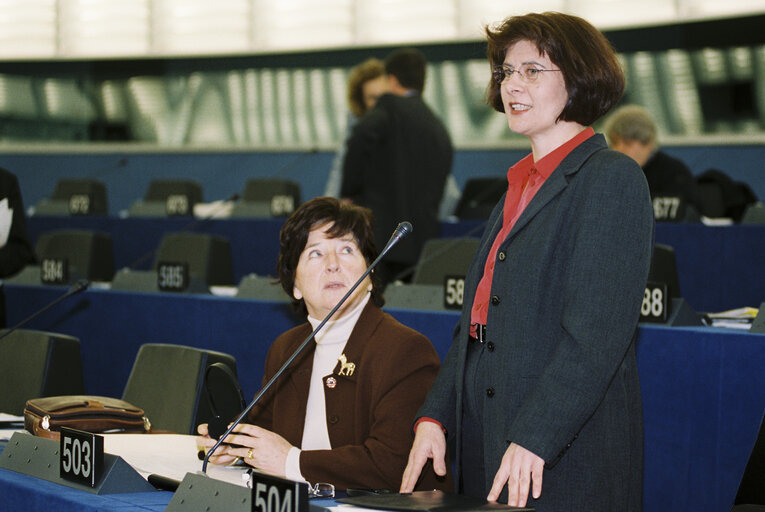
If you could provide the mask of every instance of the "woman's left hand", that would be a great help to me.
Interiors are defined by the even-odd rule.
[[[257,426],[248,424],[239,424],[226,439],[227,443],[242,446],[238,448],[228,449],[228,454],[234,454],[242,458],[244,462],[262,471],[276,476],[285,477],[285,471],[287,455],[292,445],[281,436],[275,433]]]
[[[541,497],[544,461],[541,457],[515,443],[511,443],[504,455],[499,468],[495,476],[492,487],[487,498],[488,501],[496,501],[505,485],[508,485],[508,505],[516,507],[526,507],[530,486],[532,486],[532,495],[535,499]]]

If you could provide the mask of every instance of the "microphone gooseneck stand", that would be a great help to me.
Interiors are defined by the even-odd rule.
[[[224,440],[247,415],[262,397],[302,351],[314,338],[327,322],[344,303],[360,284],[371,272],[382,258],[404,237],[413,231],[411,223],[404,221],[399,224],[385,247],[374,261],[327,315],[286,361],[267,383],[263,387],[249,404],[232,423],[207,453],[204,458],[202,466],[202,473],[206,473],[207,466],[211,455],[222,444]]]

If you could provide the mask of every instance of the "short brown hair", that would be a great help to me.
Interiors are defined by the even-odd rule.
[[[300,257],[305,248],[310,231],[326,224],[332,224],[326,235],[332,238],[336,238],[352,234],[368,266],[374,261],[378,254],[374,240],[372,211],[367,208],[343,202],[333,197],[316,197],[304,203],[289,217],[281,228],[279,237],[280,249],[277,261],[277,272],[281,286],[292,299],[293,306],[297,312],[307,315],[307,310],[303,299],[297,300],[293,296],[296,271]],[[381,308],[384,304],[379,279],[373,271],[371,277],[373,287],[371,294],[372,301]]]
[[[349,76],[347,93],[349,105],[352,113],[357,117],[361,116],[367,111],[363,96],[363,85],[367,82],[377,78],[385,74],[385,68],[383,62],[375,58],[369,58],[352,69]]]
[[[561,69],[569,98],[558,119],[562,121],[571,121],[589,126],[610,110],[621,98],[625,85],[624,73],[613,48],[603,34],[587,21],[579,17],[557,12],[544,12],[509,17],[494,29],[485,27],[488,42],[487,55],[491,68],[503,64],[508,48],[520,41],[528,41],[534,44],[541,54],[548,56],[553,63]],[[500,86],[492,78],[487,91],[487,101],[496,111],[505,112],[500,93]]]

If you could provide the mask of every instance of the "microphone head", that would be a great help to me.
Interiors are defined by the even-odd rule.
[[[403,238],[409,234],[413,231],[413,227],[411,223],[407,221],[402,221],[404,222],[399,223],[394,233],[397,238]]]
[[[70,290],[71,293],[78,293],[87,289],[90,283],[87,279],[81,279],[79,280],[73,284]]]

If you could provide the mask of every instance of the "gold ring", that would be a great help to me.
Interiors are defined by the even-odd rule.
[[[253,459],[253,450],[252,448],[248,450],[247,454],[247,458],[249,459]]]

